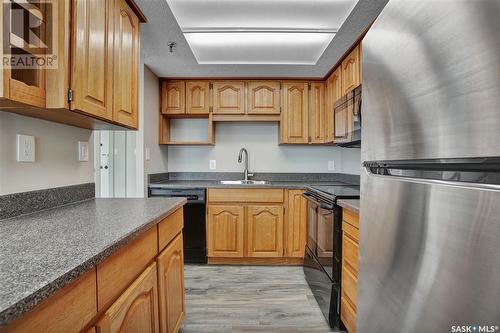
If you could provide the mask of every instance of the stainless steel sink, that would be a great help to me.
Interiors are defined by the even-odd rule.
[[[258,180],[223,180],[219,182],[222,184],[229,185],[262,185],[270,183],[268,181]]]

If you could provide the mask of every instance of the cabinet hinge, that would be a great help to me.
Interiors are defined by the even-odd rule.
[[[69,88],[67,93],[68,101],[68,102],[72,102],[73,100],[73,90]]]
[[[212,113],[213,111],[213,106],[210,106],[209,108],[209,112]]]
[[[213,84],[211,83],[209,83],[209,89],[212,90],[213,88]]]

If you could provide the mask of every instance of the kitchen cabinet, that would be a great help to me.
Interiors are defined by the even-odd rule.
[[[347,55],[342,62],[342,93],[343,95],[347,93],[355,88],[361,84],[361,44],[359,44]]]
[[[0,51],[0,56],[4,57],[10,57],[10,54],[3,54],[5,45],[9,45],[12,51],[13,56],[22,60],[24,56],[41,55],[45,54],[38,43],[42,43],[46,40],[45,29],[48,17],[43,5],[43,1],[32,1],[30,4],[34,10],[30,11],[28,6],[16,5],[16,11],[23,11],[23,15],[29,15],[31,27],[31,37],[26,37],[26,31],[19,31],[12,20],[3,20],[4,16],[10,14],[3,11],[8,8],[7,3],[2,3],[0,10],[0,15],[2,22],[0,29],[0,43],[3,47]],[[2,79],[0,79],[0,106],[6,106],[8,107],[17,102],[36,107],[45,107],[46,91],[46,84],[45,69],[35,66],[31,68],[12,68],[6,67],[2,69]],[[35,34],[40,37],[37,42],[32,40]],[[10,30],[4,33],[4,29]],[[8,40],[2,40],[8,36]]]
[[[280,82],[276,81],[247,81],[247,114],[280,114],[280,109],[281,105],[280,100]]]
[[[341,319],[349,333],[356,333],[356,327],[357,295],[358,264],[359,252],[359,214],[344,208],[343,212],[342,233],[343,231],[342,242],[342,266],[341,281],[342,285],[341,298]]]
[[[184,315],[184,266],[183,243],[182,234],[178,234],[176,237],[157,258],[158,272],[159,306],[160,316],[160,332],[165,333],[171,333],[179,331]]]
[[[245,81],[215,81],[212,86],[213,100],[213,114],[245,114]]]
[[[208,209],[207,224],[207,233],[208,255],[210,257],[243,257],[244,253],[244,210],[242,206],[224,205],[209,205]]]
[[[88,114],[109,120],[113,119],[113,54],[113,14],[114,10],[113,1],[99,1],[73,0],[73,27],[75,32],[72,36],[73,53],[72,63],[71,88],[73,96],[71,101],[71,109],[79,110]]]
[[[236,188],[232,189],[208,189],[207,229],[208,259],[209,264],[301,264],[303,260],[306,234],[305,202],[303,202],[294,209],[294,213],[289,213],[288,191],[277,188],[251,188],[245,189]],[[289,218],[293,216],[293,221],[289,227]],[[285,252],[285,243],[289,247]],[[294,196],[294,201],[301,197]],[[302,191],[294,191],[295,195]],[[295,234],[289,236],[289,231]]]
[[[177,332],[184,317],[184,273],[182,233],[183,225],[183,208],[180,207],[155,225],[121,248],[102,262],[42,302],[34,308],[0,329],[1,333],[42,332],[84,332],[88,333],[135,332],[160,332],[164,333]]]
[[[127,332],[159,332],[159,324],[157,276],[156,263],[153,263],[143,272],[103,315],[96,325],[98,332],[104,333]]]
[[[279,257],[283,256],[283,206],[248,206],[247,211],[247,245],[248,243],[247,254],[248,257]]]
[[[332,143],[334,139],[334,104],[342,95],[342,83],[341,79],[342,69],[340,65],[329,77],[326,83],[327,87],[326,97],[325,116],[325,143]]]
[[[301,258],[304,256],[307,233],[307,200],[302,195],[304,190],[288,190],[287,193],[285,208],[286,215],[285,216],[285,233],[286,237],[285,256],[290,257],[297,257]]]
[[[308,132],[309,128],[308,119],[309,97],[308,82],[286,82],[282,84],[282,111],[280,127],[281,137],[281,143],[300,144],[309,142]]]
[[[186,81],[186,114],[204,114],[208,115],[210,110],[210,83],[207,81]]]
[[[113,86],[113,120],[119,123],[134,128],[138,128],[138,93],[139,85],[138,81],[139,47],[139,20],[124,0],[115,0],[114,13],[113,17],[114,21],[114,57],[113,61],[114,67]]]
[[[164,81],[162,84],[162,113],[167,114],[185,114],[185,98],[186,100],[185,92],[185,88],[186,84],[185,81]]]
[[[316,144],[325,142],[325,110],[324,106],[325,98],[325,87],[324,83],[320,82],[315,82],[310,84],[309,89],[309,105],[308,114],[309,118],[308,123],[309,143],[314,143]]]

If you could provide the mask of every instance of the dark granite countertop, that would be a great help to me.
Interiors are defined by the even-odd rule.
[[[148,199],[93,199],[80,202],[0,221],[0,282],[0,326],[4,326],[89,270],[109,256],[122,246],[157,223],[186,202],[186,198],[150,198]]]
[[[298,189],[304,189],[308,186],[321,185],[346,185],[346,183],[337,181],[317,181],[319,180],[311,181],[271,181],[266,184],[258,184],[254,185],[244,184],[223,184],[218,180],[169,180],[167,181],[153,182],[149,184],[149,188],[168,188],[183,189],[206,188],[275,188]]]
[[[337,202],[338,205],[342,207],[358,213],[359,213],[360,209],[360,200],[358,199],[338,199]]]

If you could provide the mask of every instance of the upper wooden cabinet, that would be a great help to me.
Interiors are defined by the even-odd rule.
[[[286,82],[282,84],[282,109],[280,129],[281,135],[281,143],[309,143],[308,132],[309,125],[308,122],[309,95],[308,86],[308,82]]]
[[[326,89],[325,112],[325,143],[332,143],[334,139],[334,104],[342,95],[342,79],[341,81],[342,69],[340,65],[330,76],[326,82]]]
[[[208,114],[210,110],[210,85],[208,81],[186,81],[186,114]]]
[[[119,123],[127,125],[134,128],[138,128],[138,74],[139,52],[139,20],[124,0],[116,0],[116,4],[114,8],[114,74],[113,81],[114,85],[113,110],[113,119]]]
[[[47,44],[56,43],[51,48],[56,54],[48,55],[53,62],[57,58],[57,68],[22,69],[12,69],[4,70],[4,79],[0,87],[0,108],[20,114],[86,128],[99,129],[138,128],[138,104],[139,35],[139,24],[146,19],[132,0],[59,0],[56,7],[40,7],[54,10],[47,15],[47,21],[41,26],[52,28],[39,32],[41,36],[45,36]],[[15,108],[4,101],[18,102],[40,108]]]
[[[73,53],[72,64],[71,86],[72,92],[71,109],[76,109],[95,116],[109,120],[113,119],[113,52],[113,25],[114,1],[101,1],[73,0],[73,22],[74,32],[72,36]]]
[[[244,253],[244,209],[240,206],[219,205],[211,206],[208,207],[207,220],[207,237],[208,257],[242,257]]]
[[[185,81],[164,81],[162,84],[162,113],[169,114],[185,114],[185,100],[186,98],[185,93],[185,89],[186,85]]]
[[[249,81],[247,84],[247,114],[280,114],[280,82],[276,81]]]
[[[309,116],[309,143],[325,143],[325,110],[324,106],[325,100],[325,86],[323,82],[316,82],[310,84],[309,95],[309,108],[308,112]]]
[[[158,272],[159,305],[160,317],[160,331],[166,333],[171,333],[178,332],[184,316],[184,268],[183,243],[182,234],[178,234],[176,237],[157,258]]]
[[[103,333],[126,332],[141,332],[150,333],[159,332],[158,308],[157,277],[156,263],[152,263],[113,304],[104,314],[97,324],[97,331]]]
[[[213,114],[244,114],[245,112],[244,104],[245,98],[245,81],[215,81],[213,84]]]
[[[357,45],[351,52],[342,62],[342,94],[346,94],[348,92],[352,90],[361,84],[361,45]]]
[[[247,257],[283,257],[283,206],[249,206],[247,209]]]

